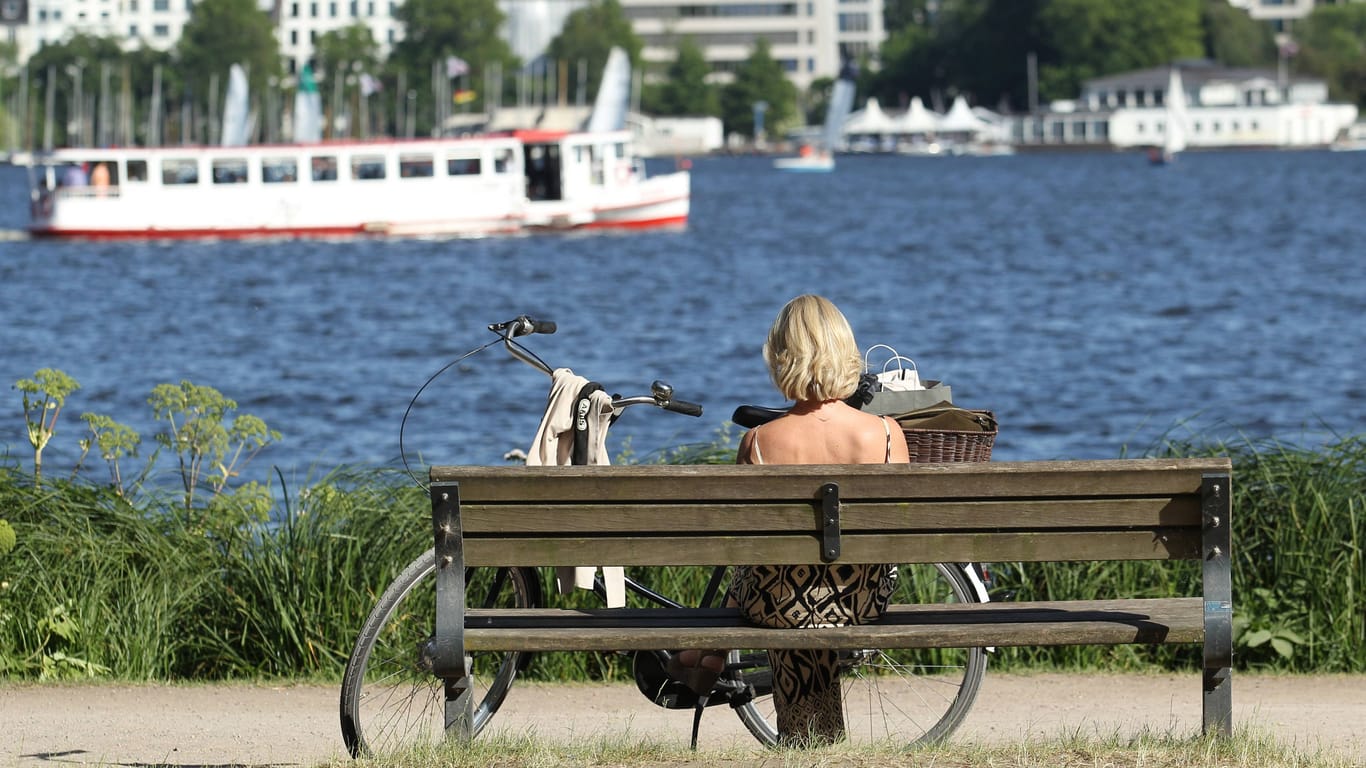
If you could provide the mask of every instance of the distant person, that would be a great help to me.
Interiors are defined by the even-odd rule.
[[[763,353],[772,380],[783,396],[796,402],[787,415],[746,432],[740,443],[736,462],[743,464],[852,464],[909,463],[909,450],[897,421],[859,411],[844,402],[855,392],[864,365],[848,321],[833,303],[820,296],[802,295],[784,305],[770,329]],[[895,568],[876,564],[843,564],[835,565],[755,565],[738,568],[731,587],[730,603],[739,606],[748,620],[762,626],[792,628],[865,623],[880,618],[895,587]],[[817,649],[767,651],[774,676],[774,701],[780,743],[791,746],[811,746],[843,740],[844,726],[836,651]],[[677,654],[669,672],[697,691],[708,690],[724,667],[722,652],[689,650]]]
[[[65,168],[61,181],[61,186],[72,187],[85,187],[88,183],[88,177],[84,168],[82,165],[73,163]]]
[[[109,188],[111,181],[111,176],[108,168],[105,163],[97,163],[92,170],[90,180],[91,186],[95,189],[97,194],[104,194]]]

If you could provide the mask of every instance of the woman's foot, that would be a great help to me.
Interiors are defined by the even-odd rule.
[[[672,655],[669,660],[667,670],[670,677],[683,683],[697,695],[704,696],[709,694],[725,667],[725,651],[705,651],[694,649],[687,649]]]

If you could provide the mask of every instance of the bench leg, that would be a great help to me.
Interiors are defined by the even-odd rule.
[[[465,581],[458,483],[432,483],[431,493],[436,571],[435,575],[436,597],[432,664],[434,674],[443,679],[445,699],[444,723],[446,736],[466,740],[473,737],[473,707],[470,672],[466,664],[463,636],[465,621]]]
[[[468,741],[473,735],[473,703],[470,677],[467,675],[461,678],[444,680],[445,697],[444,728],[447,737]]]
[[[1204,476],[1202,486],[1202,506],[1203,528],[1202,536],[1204,615],[1203,682],[1203,733],[1232,736],[1231,660],[1232,648],[1231,535],[1230,530],[1231,498],[1231,477],[1225,473]]]

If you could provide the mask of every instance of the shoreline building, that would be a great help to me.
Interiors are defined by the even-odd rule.
[[[729,82],[740,65],[749,57],[757,40],[763,38],[770,42],[772,55],[799,89],[805,90],[816,78],[837,78],[844,60],[876,55],[887,35],[883,23],[883,0],[804,0],[759,2],[755,0],[707,0],[703,2],[680,2],[676,0],[620,0],[624,13],[644,43],[642,58],[662,69],[674,60],[678,43],[685,37],[693,40],[712,69],[712,81]]]
[[[1319,78],[1281,76],[1274,70],[1229,68],[1205,61],[1177,63],[1186,97],[1186,138],[1189,148],[1302,148],[1328,146],[1356,121],[1358,112],[1356,105],[1329,102],[1327,84]],[[1054,103],[1040,113],[1008,117],[1011,142],[1027,149],[1105,147],[1124,149],[1162,146],[1168,117],[1166,106],[1170,67],[1155,67],[1085,81],[1079,99]]]
[[[624,13],[645,44],[642,54],[646,63],[661,68],[674,61],[677,42],[689,36],[702,50],[717,82],[728,82],[760,37],[770,41],[772,54],[797,88],[806,89],[814,79],[838,76],[842,59],[875,56],[885,37],[882,0],[619,0]],[[170,50],[178,41],[196,0],[0,0],[0,38],[16,44],[18,63],[23,64],[44,44],[62,41],[78,33],[118,39],[126,51],[145,46],[159,50]],[[359,23],[369,28],[383,56],[404,36],[404,28],[395,17],[402,0],[258,0],[258,6],[273,17],[286,72],[296,73],[312,59],[318,36]],[[539,57],[571,12],[586,5],[589,0],[497,0],[508,20],[502,34],[522,61],[529,64]]]

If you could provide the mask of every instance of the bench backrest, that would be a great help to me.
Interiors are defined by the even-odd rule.
[[[652,565],[783,564],[833,562],[1059,561],[1202,558],[1202,535],[1211,525],[1228,527],[1231,463],[1227,458],[883,465],[738,465],[545,467],[436,466],[431,469],[434,520],[458,530],[465,565]]]

